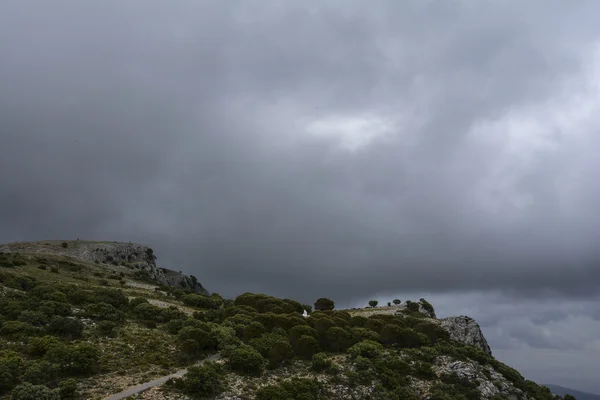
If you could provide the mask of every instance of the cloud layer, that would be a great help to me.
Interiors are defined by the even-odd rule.
[[[558,298],[583,303],[597,295],[600,253],[593,240],[600,232],[597,148],[600,144],[596,111],[600,105],[600,51],[596,21],[600,5],[590,0],[567,5],[559,1],[483,3],[401,2],[246,2],[234,4],[212,1],[165,4],[156,1],[83,3],[61,1],[30,4],[9,0],[0,3],[0,242],[74,237],[134,241],[153,246],[162,265],[194,274],[208,288],[231,297],[245,291],[260,291],[307,301],[326,295],[345,305],[378,293],[496,293],[536,304]],[[566,350],[579,343],[561,330],[565,312],[542,308],[534,316],[495,333],[499,347],[518,337],[532,347],[546,346]],[[584,322],[571,315],[570,323],[596,330],[598,321],[588,313]],[[539,327],[553,331],[550,338]]]

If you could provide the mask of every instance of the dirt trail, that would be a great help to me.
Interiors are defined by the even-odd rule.
[[[172,378],[178,377],[182,377],[187,371],[187,369],[182,369],[172,374],[164,376],[128,389],[119,393],[110,396],[103,399],[104,400],[121,400],[126,398],[130,396],[133,396],[149,389],[163,384]],[[214,354],[200,361],[195,365],[201,365],[207,361],[215,361],[220,359],[222,357],[218,354]]]

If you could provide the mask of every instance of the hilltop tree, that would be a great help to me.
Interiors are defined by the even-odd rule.
[[[401,304],[401,300],[397,299],[394,299],[393,302],[395,305],[399,305]]]
[[[324,311],[333,310],[335,306],[333,300],[326,298],[318,298],[314,304],[314,309],[320,311]]]
[[[372,300],[370,301],[369,302],[369,306],[371,306],[373,308],[377,307],[378,303],[378,301],[376,300]]]

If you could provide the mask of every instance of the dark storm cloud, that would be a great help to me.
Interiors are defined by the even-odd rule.
[[[428,5],[419,1],[373,4],[341,2],[249,3],[195,2],[164,5],[160,2],[32,3],[5,1],[0,6],[0,188],[0,242],[69,237],[138,241],[153,246],[162,265],[195,274],[209,289],[231,296],[244,291],[261,291],[308,301],[325,294],[341,302],[378,292],[415,291],[504,290],[519,295],[562,295],[587,297],[597,289],[599,254],[592,240],[600,231],[595,205],[600,198],[596,188],[595,123],[579,106],[594,99],[593,77],[596,3],[506,2],[501,5]],[[350,150],[345,146],[350,136],[378,132],[375,138]]]

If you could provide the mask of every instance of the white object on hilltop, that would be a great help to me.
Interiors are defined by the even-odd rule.
[[[306,311],[305,309],[302,316],[304,317],[308,317],[307,309]]]

